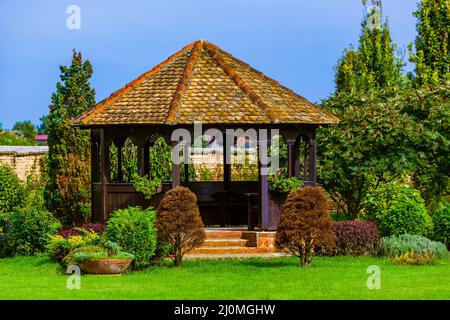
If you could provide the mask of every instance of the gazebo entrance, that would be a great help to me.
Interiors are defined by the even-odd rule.
[[[213,226],[245,226],[267,230],[276,230],[280,208],[285,195],[269,191],[270,177],[267,173],[271,164],[260,156],[271,147],[271,130],[276,130],[285,140],[285,175],[302,180],[305,185],[316,185],[316,144],[315,131],[318,126],[336,123],[337,119],[293,92],[208,42],[201,40],[189,45],[160,64],[120,89],[75,120],[73,124],[91,130],[92,188],[92,203],[93,221],[104,222],[115,209],[136,205],[157,207],[166,190],[179,185],[186,186],[196,193],[204,225]],[[222,181],[192,181],[189,173],[191,164],[173,162],[171,166],[171,181],[164,182],[155,196],[149,200],[136,191],[123,169],[125,160],[122,150],[131,139],[136,160],[136,174],[148,177],[154,168],[150,167],[149,150],[161,136],[169,146],[176,148],[192,146],[193,140],[181,140],[173,133],[180,131],[191,137],[196,137],[196,126],[199,122],[203,127],[201,135],[210,130],[214,130],[222,135],[222,142],[214,146],[222,150]],[[233,178],[232,155],[239,135],[229,134],[233,132],[256,132],[253,149],[257,150],[257,174],[252,181],[237,181]],[[110,151],[112,146],[118,149],[115,158],[111,158]]]

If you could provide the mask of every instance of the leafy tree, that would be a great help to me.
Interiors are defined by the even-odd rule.
[[[48,176],[45,195],[48,208],[58,216],[64,224],[73,224],[87,221],[90,216],[90,140],[89,131],[71,126],[71,118],[77,116],[94,105],[95,95],[95,90],[90,88],[89,80],[92,75],[93,70],[89,60],[83,61],[81,54],[74,51],[71,66],[60,66],[61,74],[61,82],[57,82],[57,90],[52,96],[52,102],[47,124],[49,149],[47,170]]]
[[[335,83],[337,92],[341,92],[354,93],[393,87],[397,86],[403,83],[402,67],[402,60],[395,56],[396,45],[392,43],[389,27],[387,20],[382,23],[381,1],[372,1],[372,6],[366,11],[361,26],[361,32],[357,49],[352,47],[345,50],[343,55],[338,62],[336,69]],[[364,0],[362,4],[366,5],[366,1]]]
[[[12,132],[7,131],[5,132],[1,132],[0,135],[0,145],[7,146],[30,146],[35,145],[35,142],[24,138]]]
[[[379,93],[361,94],[340,94],[324,102],[323,106],[328,110],[339,117],[340,123],[327,128],[322,128],[318,131],[319,153],[318,159],[320,168],[318,172],[320,181],[341,209],[352,218],[358,216],[362,208],[362,202],[370,188],[376,188],[380,182],[401,179],[415,167],[414,157],[415,153],[413,148],[415,135],[414,131],[415,127],[409,116],[399,111],[396,107],[397,99],[403,99],[402,91],[392,90]]]
[[[40,122],[41,122],[37,127],[38,134],[47,134],[48,120],[48,115],[44,115],[40,118]]]
[[[428,205],[434,210],[441,202],[450,201],[450,98],[450,82],[447,83],[433,88],[411,89],[404,92],[397,100],[397,108],[411,117],[413,121],[415,138],[414,151],[416,167],[411,176],[414,184],[421,192]]]
[[[28,121],[18,122],[14,123],[13,130],[19,131],[23,136],[26,139],[30,141],[34,142],[34,138],[37,133],[37,131],[35,127],[31,122],[29,119]]]
[[[418,86],[427,85],[436,85],[450,79],[449,73],[450,69],[450,51],[449,42],[450,20],[450,2],[447,0],[423,0],[418,4],[418,8],[414,15],[418,20],[416,25],[417,35],[415,41],[415,48],[416,52],[412,54],[412,45],[410,45],[410,61],[415,63],[415,82]]]

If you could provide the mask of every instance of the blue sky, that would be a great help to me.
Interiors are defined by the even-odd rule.
[[[70,63],[72,47],[80,51],[93,63],[94,74],[90,82],[96,91],[96,100],[100,101],[114,91],[160,62],[189,43],[202,38],[213,43],[312,101],[317,102],[327,97],[334,89],[334,67],[343,50],[351,43],[357,43],[363,9],[361,0],[182,0],[175,1],[159,0],[96,1],[0,0],[0,121],[4,128],[11,128],[15,121],[29,120],[38,124],[40,116],[47,113],[51,95],[59,78],[59,65]],[[394,41],[405,51],[408,43],[415,39],[415,19],[412,14],[416,7],[416,0],[384,0],[383,5],[384,15],[388,17]],[[81,8],[81,30],[70,30],[66,27],[67,7],[73,4]]]

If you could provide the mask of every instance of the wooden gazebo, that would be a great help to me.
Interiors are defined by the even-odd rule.
[[[134,188],[132,183],[122,181],[121,149],[126,138],[131,138],[138,151],[138,174],[142,176],[148,175],[151,169],[149,163],[149,148],[158,137],[164,137],[168,144],[176,145],[171,140],[172,131],[181,127],[193,133],[194,123],[201,122],[204,130],[214,128],[222,132],[225,140],[231,138],[226,136],[225,129],[245,129],[278,128],[288,147],[288,175],[302,179],[305,185],[316,185],[316,138],[315,131],[318,126],[337,123],[338,119],[330,114],[207,41],[200,40],[188,45],[152,69],[126,85],[74,120],[73,124],[91,130],[92,158],[92,214],[94,222],[104,222],[114,210],[132,205],[156,205],[165,191],[179,185],[187,186],[196,193],[203,220],[206,225],[255,225],[262,229],[271,230],[276,229],[279,216],[279,202],[276,195],[270,195],[267,175],[259,174],[259,181],[230,181],[230,164],[223,162],[223,181],[189,181],[188,174],[181,175],[180,165],[172,164],[172,182],[162,185],[162,191],[148,202]],[[109,148],[112,143],[118,148],[118,182],[109,181]],[[258,147],[267,147],[268,139],[258,136]],[[252,222],[251,213],[256,207],[256,215]],[[264,169],[265,164],[259,163],[259,173]],[[228,152],[224,146],[223,158]]]

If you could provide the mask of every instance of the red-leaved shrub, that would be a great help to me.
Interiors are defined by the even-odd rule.
[[[335,237],[335,254],[340,255],[350,255],[354,256],[373,255],[378,254],[380,247],[380,235],[377,227],[375,223],[367,221],[339,221],[334,223],[333,230]]]
[[[89,230],[95,232],[93,233],[102,234],[105,230],[105,224],[97,223],[86,223],[79,227],[64,227],[59,229],[58,234],[64,238],[71,236],[81,235],[82,233],[79,229]]]

